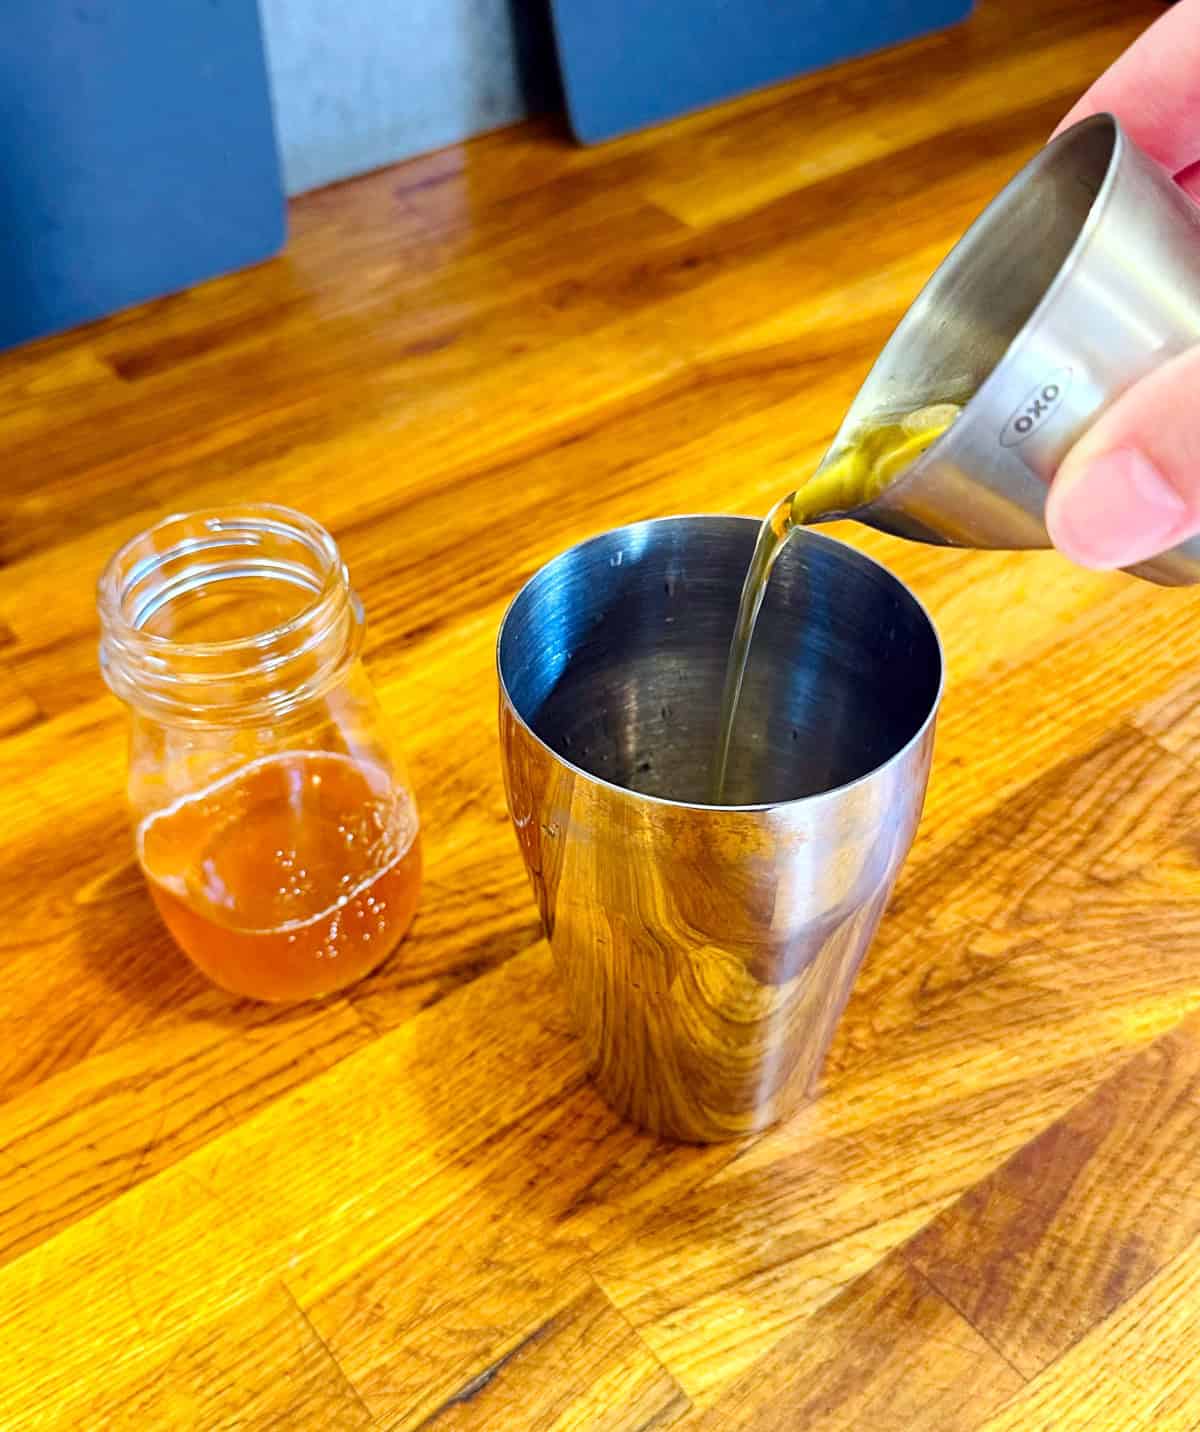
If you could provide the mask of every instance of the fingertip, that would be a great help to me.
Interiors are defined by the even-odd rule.
[[[1144,453],[1131,447],[1102,454],[1076,470],[1061,471],[1048,496],[1044,520],[1054,546],[1077,564],[1097,570],[1109,570],[1134,564],[1162,552],[1186,535],[1189,522],[1189,507],[1167,477]]]

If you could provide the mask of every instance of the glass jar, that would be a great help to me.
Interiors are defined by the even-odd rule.
[[[363,634],[362,610],[335,542],[316,522],[284,507],[250,505],[171,517],[130,541],[111,560],[99,583],[100,661],[107,684],[131,710],[128,789],[138,859],[154,902],[176,941],[202,971],[226,990],[264,1000],[305,999],[339,990],[377,966],[404,936],[415,912],[421,877],[418,815],[408,781],[359,658]]]

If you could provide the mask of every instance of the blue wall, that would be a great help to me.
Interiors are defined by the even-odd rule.
[[[285,241],[284,208],[256,0],[5,0],[0,43],[0,348],[53,332],[263,259]]]
[[[286,188],[292,194],[505,124],[546,103],[554,83],[545,5],[529,0],[281,0],[260,0]]]
[[[295,193],[455,142],[561,102],[548,0],[259,0],[286,188]],[[566,69],[573,79],[570,111],[577,136],[589,142],[959,19],[970,9],[971,0],[648,0],[559,0]]]

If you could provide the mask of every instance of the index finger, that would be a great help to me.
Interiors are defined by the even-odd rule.
[[[1178,4],[1157,20],[1091,87],[1060,124],[1061,129],[1094,113],[1108,111],[1115,114],[1132,138],[1175,176],[1200,162],[1200,0],[1179,0]]]

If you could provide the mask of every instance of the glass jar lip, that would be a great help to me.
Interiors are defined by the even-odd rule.
[[[319,697],[346,673],[362,647],[363,611],[334,538],[318,521],[282,505],[259,502],[204,508],[169,516],[126,541],[106,565],[97,586],[100,671],[112,693],[142,715],[169,724],[214,727],[279,722]],[[245,577],[283,582],[302,589],[300,606],[284,619],[228,638],[183,641],[145,628],[178,599],[207,590],[212,584]]]
[[[269,647],[311,625],[323,607],[334,604],[339,593],[348,585],[348,575],[335,540],[325,527],[305,514],[281,504],[255,502],[219,507],[214,506],[172,513],[127,539],[106,564],[97,582],[97,603],[104,633],[126,647],[135,646],[147,651],[199,657],[248,652]],[[301,607],[286,620],[248,635],[213,641],[179,641],[172,637],[150,633],[126,615],[123,593],[151,563],[150,557],[130,567],[130,560],[136,548],[177,526],[201,524],[214,534],[234,532],[241,523],[255,523],[263,528],[299,537],[317,554],[321,564],[321,585]],[[156,554],[155,562],[170,554],[186,555],[191,550],[201,550],[194,537]]]

